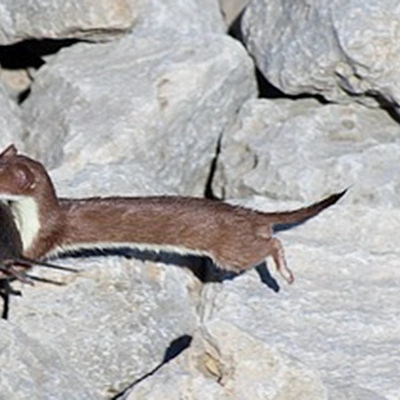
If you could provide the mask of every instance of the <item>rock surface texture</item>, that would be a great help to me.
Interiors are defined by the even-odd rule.
[[[253,399],[281,398],[289,400],[302,399],[306,400],[321,399],[326,396],[326,391],[319,376],[296,360],[281,353],[255,337],[222,320],[215,319],[204,324],[201,331],[195,333],[192,346],[180,359],[172,361],[156,377],[148,379],[138,384],[127,399],[146,399],[150,397],[158,398],[173,399],[179,398],[184,392],[191,391],[193,398],[199,399],[204,398],[204,387],[210,397],[218,399],[246,399],[250,392]]]
[[[126,160],[141,167],[155,183],[159,180],[169,187],[169,192],[188,192],[201,195],[209,175],[209,166],[215,154],[218,140],[222,132],[228,127],[242,103],[256,93],[256,89],[250,59],[241,45],[227,36],[211,34],[204,37],[185,39],[172,43],[166,48],[164,42],[130,36],[117,42],[98,45],[90,44],[80,44],[63,50],[38,71],[31,95],[23,104],[25,122],[29,129],[27,140],[31,149],[36,149],[37,156],[46,161],[50,167],[74,168],[78,173],[89,164],[107,163],[115,165]],[[63,146],[55,146],[61,141]]]
[[[25,149],[23,143],[23,138],[24,130],[23,123],[21,117],[21,111],[17,105],[8,97],[6,89],[4,85],[0,81],[0,129],[2,133],[0,140],[2,145],[6,145],[11,142],[16,142],[14,143],[22,148],[20,149]]]
[[[134,24],[137,14],[137,0],[86,0],[75,2],[58,0],[54,1],[48,0],[34,0],[27,2],[4,0],[1,6],[1,17],[0,44],[5,45],[12,44],[22,40],[59,39],[70,38],[92,40],[109,40],[128,32]]]
[[[45,163],[60,195],[72,197],[171,194],[214,197],[255,209],[269,211],[295,209],[349,187],[347,194],[335,205],[303,225],[277,230],[296,280],[290,287],[282,281],[271,262],[233,278],[219,274],[220,280],[203,282],[208,261],[174,255],[133,252],[124,255],[65,258],[56,262],[80,269],[77,274],[33,268],[32,274],[64,284],[55,285],[38,282],[33,286],[12,283],[23,296],[12,296],[8,320],[0,320],[0,399],[112,399],[335,400],[398,400],[400,368],[400,262],[398,246],[400,228],[399,17],[400,9],[395,1],[359,0],[324,2],[192,0],[137,0],[64,2],[60,1],[31,1],[26,4],[9,0],[0,4],[0,147],[14,143],[19,150]],[[235,32],[241,24],[242,43],[226,34],[229,26],[244,6],[243,19],[235,22]]]
[[[351,187],[351,201],[366,204],[384,204],[400,207],[400,140],[398,123],[382,110],[370,109],[355,103],[350,105],[328,104],[321,107],[320,103],[314,99],[301,99],[297,100],[283,99],[272,100],[264,99],[251,99],[243,105],[236,124],[228,135],[223,137],[214,185],[215,193],[231,198],[259,194],[275,198],[298,199],[304,201],[312,201],[329,191]]]
[[[330,100],[346,102],[360,101],[375,106],[388,102],[397,112],[400,102],[399,72],[400,68],[399,47],[400,29],[400,5],[394,0],[336,0],[326,3],[316,0],[292,3],[285,0],[272,1],[264,0],[253,0],[246,10],[242,25],[246,45],[257,61],[257,65],[271,83],[286,93],[294,95],[306,93],[319,94]]]

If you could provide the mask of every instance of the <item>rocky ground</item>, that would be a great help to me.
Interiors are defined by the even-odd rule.
[[[139,399],[398,400],[400,368],[400,254],[397,248],[400,224],[400,23],[400,6],[393,0],[361,0],[322,2],[182,0],[86,0],[77,4],[60,0],[33,2],[23,6],[10,0],[2,3],[0,17],[0,148],[12,143],[47,166],[61,196],[178,194],[215,197],[262,210],[294,209],[349,187],[349,191],[339,203],[303,225],[276,234],[284,244],[289,265],[297,277],[290,287],[279,278],[272,263],[234,278],[222,277],[220,282],[202,282],[191,270],[211,268],[207,261],[159,256],[70,258],[58,262],[81,269],[78,274],[34,270],[36,274],[63,281],[65,286],[15,284],[24,296],[12,298],[9,320],[0,320],[0,399]]]

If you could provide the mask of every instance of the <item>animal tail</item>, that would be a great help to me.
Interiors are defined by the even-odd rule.
[[[279,225],[277,224],[285,225],[302,223],[318,214],[323,210],[334,204],[346,193],[348,189],[347,189],[339,193],[334,194],[322,200],[307,207],[291,211],[287,211],[270,213],[263,213],[268,218],[268,222],[274,225]]]

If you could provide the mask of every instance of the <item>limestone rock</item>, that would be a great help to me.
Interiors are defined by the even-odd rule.
[[[211,34],[223,34],[225,29],[223,19],[219,8],[219,4],[218,0],[138,0],[139,17],[137,23],[131,33],[137,37],[149,37],[163,41],[167,48],[174,40]]]
[[[54,185],[59,196],[75,198],[79,197],[102,196],[126,196],[145,195],[151,193],[154,195],[173,195],[177,193],[166,185],[163,180],[151,173],[133,160],[131,161],[123,161],[115,163],[106,164],[90,164],[81,170],[75,173],[62,166],[50,172]]]
[[[90,400],[98,399],[96,391],[87,384],[80,373],[69,366],[67,361],[60,357],[58,349],[53,348],[51,344],[33,338],[19,329],[16,325],[0,319],[0,363],[1,373],[0,377],[1,399],[9,399],[22,400],[28,398],[34,400],[48,399],[52,398],[78,400],[84,398]]]
[[[54,364],[61,358],[70,371],[79,371],[80,379],[97,394],[97,399],[111,397],[130,383],[148,372],[162,360],[166,349],[172,341],[184,334],[190,334],[197,328],[198,320],[196,310],[197,282],[192,273],[182,268],[114,257],[102,257],[85,259],[70,259],[63,261],[64,265],[75,266],[83,271],[77,275],[52,271],[38,271],[37,267],[32,273],[65,283],[65,287],[36,283],[34,287],[22,286],[23,297],[12,296],[9,321],[19,327],[29,340],[18,344],[29,352],[32,340],[42,347],[47,347],[54,352]],[[73,380],[60,381],[64,373],[57,370],[61,377],[47,384],[53,389],[53,393],[66,391]],[[86,398],[84,391],[75,387],[75,398]],[[33,373],[28,364],[22,359],[22,367]],[[51,359],[42,368],[52,369]],[[36,378],[38,386],[40,379]]]
[[[68,38],[98,40],[109,40],[129,31],[132,27],[137,16],[137,7],[136,0],[86,0],[77,2],[67,1],[33,0],[28,2],[11,0],[4,0],[0,7],[0,19],[1,23],[0,38],[0,44],[6,45],[29,39],[59,39]]]
[[[0,68],[0,79],[9,96],[14,102],[18,102],[21,94],[28,90],[32,82],[29,73],[27,69],[8,69]]]
[[[360,101],[375,106],[386,102],[398,109],[400,102],[400,53],[399,48],[400,38],[399,27],[400,9],[396,0],[335,0],[327,3],[316,0],[300,2],[253,0],[247,8],[243,19],[242,28],[247,47],[256,60],[258,67],[270,82],[287,94],[297,94],[306,93],[319,94],[330,100],[349,102]]]
[[[349,105],[328,104],[322,105],[313,99],[293,100],[282,99],[274,100],[253,100],[247,101],[240,112],[237,124],[223,139],[214,188],[215,192],[228,198],[245,197],[254,194],[260,194],[275,199],[296,199],[306,202],[316,201],[325,195],[351,187],[351,198],[353,202],[368,204],[400,205],[400,126],[382,110],[373,110],[357,104]]]
[[[23,142],[23,138],[24,134],[23,125],[21,118],[21,111],[16,104],[10,99],[4,86],[2,82],[0,82],[0,130],[1,134],[0,139],[0,151],[5,147],[13,143],[18,146],[23,150],[25,149]]]
[[[106,44],[80,44],[63,50],[37,73],[31,94],[23,105],[24,118],[29,134],[26,141],[29,146],[31,155],[44,162],[48,168],[63,167],[70,177],[89,165],[114,164],[125,162],[135,163],[148,174],[148,181],[162,181],[169,192],[203,194],[220,134],[231,125],[238,109],[249,98],[255,95],[256,88],[251,61],[239,43],[220,34],[171,43],[166,49],[165,42],[128,37],[116,43]]]
[[[363,388],[349,384],[346,385],[332,388],[330,392],[329,400],[361,400],[359,399],[366,400],[386,400],[389,398],[379,394],[376,392]]]
[[[150,399],[175,399],[183,396],[191,400],[200,400],[206,398],[227,399],[246,399],[251,392],[251,399],[320,400],[326,400],[326,390],[317,374],[305,367],[297,361],[271,348],[268,344],[224,321],[212,320],[204,325],[200,331],[195,335],[192,346],[179,358],[164,366],[160,372],[135,386],[128,398],[129,400]]]

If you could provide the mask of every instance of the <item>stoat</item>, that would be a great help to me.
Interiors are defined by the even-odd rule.
[[[192,254],[210,257],[220,268],[230,271],[240,272],[261,264],[268,256],[272,257],[280,274],[291,284],[295,278],[287,266],[281,241],[272,236],[274,224],[294,224],[307,220],[338,201],[346,191],[334,194],[310,206],[292,211],[267,213],[206,199],[175,196],[145,197],[96,197],[81,199],[73,199],[57,198],[56,191],[46,170],[41,163],[26,156],[18,154],[17,150],[12,144],[0,154],[0,199],[8,201],[14,215],[22,238],[24,256],[32,258],[61,254],[70,251],[88,249],[130,248],[144,250],[166,251],[188,255]]]

